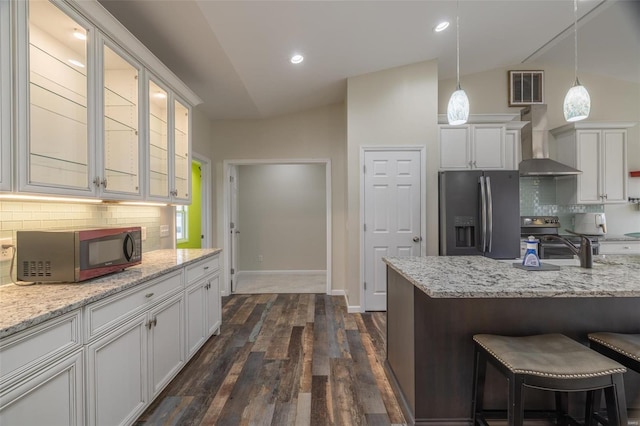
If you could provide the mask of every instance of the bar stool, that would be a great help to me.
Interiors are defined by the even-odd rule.
[[[622,365],[561,334],[550,334],[521,337],[513,337],[483,334],[473,335],[475,349],[472,411],[473,425],[479,424],[486,425],[485,412],[483,405],[486,368],[488,362],[495,366],[501,374],[507,377],[509,386],[508,397],[507,419],[510,426],[521,426],[524,420],[524,386],[556,392],[556,410],[554,414],[560,422],[564,422],[566,414],[561,406],[566,392],[587,391],[593,400],[592,390],[604,390],[607,404],[607,414],[610,420],[610,425],[627,425],[626,405],[622,375],[627,369]],[[586,407],[586,413],[592,410]]]
[[[592,333],[588,335],[590,347],[596,351],[618,362],[628,368],[636,372],[640,373],[640,334],[627,334],[604,332]],[[593,412],[587,414],[586,424],[591,425],[595,417],[600,423],[607,424],[608,422],[598,414]],[[596,404],[594,408],[598,410],[600,407],[601,396],[599,391],[592,394]],[[593,401],[589,401],[589,404],[593,405]]]

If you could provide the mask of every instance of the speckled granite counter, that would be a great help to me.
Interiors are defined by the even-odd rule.
[[[98,300],[127,289],[198,261],[220,253],[222,249],[179,249],[177,250],[159,250],[143,254],[142,264],[127,269],[121,272],[90,280],[79,283],[63,283],[39,284],[28,286],[17,286],[10,284],[0,286],[0,339]]]
[[[384,258],[385,263],[430,297],[437,298],[475,298],[570,297],[640,297],[640,256],[619,256],[607,255],[605,263],[595,263],[592,269],[569,266],[564,267],[559,271],[527,271],[515,268],[510,264],[479,256],[438,256],[399,258]]]

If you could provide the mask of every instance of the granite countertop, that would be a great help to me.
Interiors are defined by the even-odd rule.
[[[640,242],[640,238],[624,235],[607,235],[605,236],[599,237],[600,242],[601,241],[610,242],[618,242],[631,241]]]
[[[436,298],[491,298],[586,297],[640,297],[640,256],[626,255],[608,255],[591,269],[586,269],[575,266],[566,266],[558,271],[527,271],[512,267],[511,263],[499,261],[481,256],[436,256],[399,258],[393,257],[383,259],[385,263],[429,296]]]
[[[143,253],[141,264],[128,268],[123,271],[78,283],[45,283],[26,286],[18,286],[10,284],[0,286],[0,339],[40,323],[132,287],[221,252],[221,249],[215,249],[192,249],[160,250]]]

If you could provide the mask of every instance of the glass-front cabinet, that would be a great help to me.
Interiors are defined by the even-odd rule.
[[[140,112],[139,103],[141,88],[140,67],[123,53],[119,53],[115,47],[103,44],[103,102],[104,110],[103,149],[101,158],[104,160],[102,177],[97,176],[96,180],[101,187],[103,193],[112,193],[141,195],[140,182],[141,160],[140,149],[139,116]]]
[[[174,169],[174,186],[172,190],[173,200],[190,201],[190,186],[191,178],[189,135],[189,122],[190,118],[189,109],[185,104],[178,100],[174,100],[174,105]]]
[[[11,189],[11,92],[11,49],[10,4],[8,1],[0,0],[0,191],[7,191]]]
[[[89,139],[89,128],[90,116],[88,112],[89,75],[91,59],[87,45],[93,36],[91,26],[78,16],[47,1],[16,2],[26,15],[28,23],[24,40],[28,40],[27,46],[18,46],[28,50],[24,58],[27,73],[19,72],[19,77],[27,77],[28,84],[19,86],[25,97],[18,95],[18,103],[26,98],[26,111],[19,111],[20,117],[24,120],[17,131],[23,131],[20,143],[25,167],[20,167],[21,189],[41,191],[45,190],[56,193],[93,193],[90,171],[92,155]]]
[[[0,190],[34,193],[44,195],[66,195],[116,200],[142,200],[184,203],[190,202],[190,146],[191,106],[201,101],[95,0],[34,0],[14,1],[0,0],[1,11],[0,32],[0,81],[2,89],[0,132],[2,143],[0,154]],[[17,179],[11,182],[11,166]],[[15,156],[7,150],[16,149]]]
[[[149,160],[149,195],[155,198],[165,199],[169,199],[169,160],[168,119],[169,115],[168,102],[168,92],[153,80],[149,80],[149,152],[148,156]]]

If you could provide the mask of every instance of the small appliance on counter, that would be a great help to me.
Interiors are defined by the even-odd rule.
[[[602,235],[606,234],[606,218],[604,213],[576,213],[574,217],[574,232],[578,234],[591,235]]]
[[[17,231],[16,236],[17,262],[17,280],[39,282],[78,282],[115,272],[142,263],[141,227],[128,227],[126,228],[112,228],[58,231]]]

